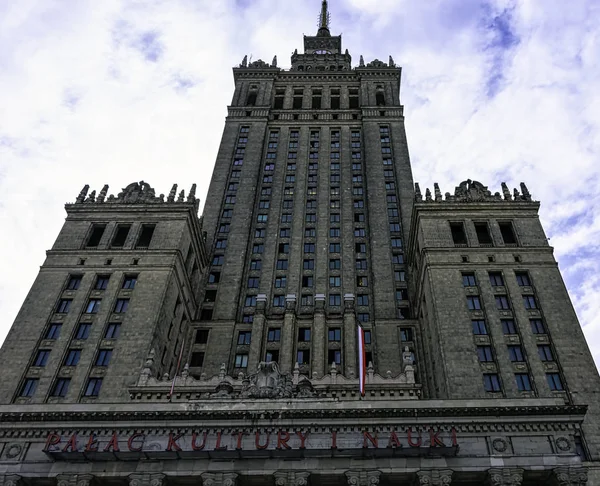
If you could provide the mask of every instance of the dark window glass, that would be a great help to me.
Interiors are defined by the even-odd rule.
[[[341,285],[341,277],[337,276],[333,276],[329,277],[329,286],[332,287],[340,287]]]
[[[504,223],[499,223],[500,231],[505,245],[516,245],[517,243],[516,237],[512,225],[509,221]]]
[[[315,228],[307,228],[306,227],[304,236],[308,238],[309,237],[314,237],[316,236],[316,232]]]
[[[328,353],[328,364],[330,364],[334,363],[337,365],[341,365],[341,357],[342,355],[341,350],[329,350]]]
[[[90,378],[87,384],[84,392],[84,396],[89,397],[95,397],[99,396],[99,394],[102,384],[102,378]]]
[[[475,275],[474,273],[464,273],[462,274],[463,282],[463,286],[466,287],[472,287],[476,286],[476,282]]]
[[[314,280],[312,276],[303,276],[302,281],[302,287],[312,287],[314,283]]]
[[[252,277],[248,279],[248,288],[258,288],[259,286],[259,278],[253,277]]]
[[[369,304],[369,296],[366,294],[361,294],[357,295],[357,305],[360,306],[368,306]]]
[[[531,282],[528,273],[524,272],[517,272],[516,275],[516,279],[519,286],[531,286]]]
[[[279,360],[279,350],[270,350],[266,352],[265,359],[266,362],[278,362]]]
[[[108,326],[104,336],[105,339],[116,339],[119,337],[121,328],[121,324],[119,323],[110,323]]]
[[[105,230],[106,225],[102,224],[92,224],[92,230],[86,246],[89,247],[98,247],[99,244]]]
[[[376,95],[376,105],[379,106],[385,106],[385,97],[383,93],[381,92],[377,92]]]
[[[531,319],[530,322],[531,328],[533,333],[536,334],[545,334],[546,330],[543,321],[539,319]]]
[[[110,360],[112,356],[112,350],[108,349],[100,349],[97,356],[95,363],[95,366],[105,367],[109,365]]]
[[[307,259],[303,260],[303,269],[307,270],[311,270],[314,269],[314,260],[312,259]]]
[[[235,359],[235,367],[238,368],[247,368],[248,364],[248,355],[246,354],[236,354]]]
[[[205,344],[208,342],[209,330],[197,330],[195,337],[195,343],[198,344]]]
[[[401,328],[400,331],[401,341],[405,342],[406,341],[413,341],[413,329],[411,328]]]
[[[27,379],[26,379],[21,389],[19,396],[22,397],[30,397],[34,395],[37,388],[38,383],[38,379],[33,378],[29,378]]]
[[[554,359],[552,351],[549,345],[538,345],[538,354],[541,360],[544,361],[554,361]]]
[[[39,367],[43,367],[46,366],[48,360],[50,355],[50,350],[39,350],[34,361],[33,366]]]
[[[155,229],[155,225],[151,224],[142,225],[142,228],[135,248],[148,248],[152,239]]]
[[[517,334],[515,323],[513,319],[504,319],[502,320],[501,321],[502,329],[504,334]]]
[[[330,259],[329,262],[329,269],[332,270],[337,270],[341,269],[341,260],[339,259]]]
[[[71,305],[72,301],[71,299],[61,299],[59,302],[56,313],[68,313]]]
[[[548,373],[546,375],[549,386],[552,391],[560,391],[564,390],[563,384],[559,374],[557,373]]]
[[[209,274],[208,283],[210,284],[214,284],[219,283],[220,279],[220,272],[212,272]]]
[[[530,378],[528,374],[524,373],[518,373],[520,374],[515,374],[515,377],[517,385],[519,391],[531,391],[532,389]]]
[[[69,350],[65,359],[64,365],[67,366],[76,366],[78,363],[80,359],[81,354],[81,350],[79,349],[72,349],[70,350]]]
[[[468,308],[471,310],[481,310],[481,304],[478,296],[467,296],[467,300]]]
[[[505,310],[510,309],[508,298],[506,295],[497,295],[495,297],[497,308],[497,309],[501,310]]]
[[[466,234],[464,228],[463,222],[454,222],[450,223],[450,227],[453,241],[456,246],[467,246],[467,241]]]
[[[56,397],[65,397],[68,392],[71,379],[69,378],[60,378],[56,380],[51,392],[51,396]]]
[[[297,355],[297,363],[300,365],[306,365],[310,364],[310,352],[307,348],[303,350],[298,350]]]
[[[256,306],[256,296],[250,296],[250,295],[246,297],[245,302],[245,306],[247,307],[251,307]]]
[[[487,334],[487,330],[486,325],[484,320],[472,320],[472,322],[473,334],[478,335],[485,335]]]
[[[358,321],[363,322],[369,322],[370,318],[370,314],[368,313],[358,313],[357,316]]]
[[[523,298],[524,304],[526,309],[537,309],[537,304],[534,296],[532,295],[524,295]]]
[[[280,342],[281,338],[281,329],[277,328],[271,328],[268,330],[267,341],[270,342]]]
[[[69,290],[77,290],[79,287],[81,283],[82,277],[80,276],[71,276],[68,283],[67,288]]]
[[[282,259],[278,260],[277,259],[276,268],[278,270],[287,270],[288,268],[288,260]]]
[[[331,342],[340,342],[341,340],[341,329],[339,328],[330,328],[328,331],[328,340]]]
[[[330,294],[329,297],[329,305],[332,306],[340,306],[341,304],[341,295],[339,294]]]
[[[311,306],[314,304],[313,295],[309,294],[303,294],[301,297],[301,305],[304,306]]]
[[[300,328],[298,334],[298,341],[301,342],[310,342],[311,338],[311,329],[309,328]]]
[[[489,275],[490,282],[491,286],[499,287],[504,285],[502,274],[498,272],[490,272]]]
[[[484,385],[485,391],[490,392],[497,392],[501,391],[499,376],[496,374],[484,374]]]
[[[114,247],[123,247],[125,243],[131,227],[131,225],[118,225],[111,246]]]
[[[80,323],[76,334],[75,339],[83,340],[88,338],[91,328],[91,324],[87,323]]]
[[[480,362],[491,362],[493,361],[493,357],[492,350],[491,346],[477,346],[477,352],[478,358]]]
[[[474,223],[475,228],[479,245],[484,246],[492,246],[492,240],[489,232],[489,228],[487,223]]]
[[[253,323],[254,317],[254,315],[252,314],[244,314],[242,317],[242,322],[245,323]]]
[[[250,269],[253,270],[261,270],[262,266],[262,261],[260,260],[252,260],[251,263]]]
[[[44,337],[44,339],[58,339],[60,335],[62,324],[53,323],[49,325],[49,326]]]
[[[520,345],[510,345],[509,347],[508,345],[508,350],[510,361],[515,362],[521,362],[525,361],[524,356],[522,349]]]
[[[88,302],[85,312],[85,313],[89,314],[93,314],[98,312],[101,304],[101,299],[90,299]]]
[[[98,276],[95,285],[95,290],[106,290],[109,280],[110,276]]]
[[[115,306],[114,312],[117,313],[124,313],[127,311],[129,304],[129,299],[117,299]]]
[[[275,295],[273,299],[273,306],[276,307],[284,307],[285,305],[285,296],[283,295]]]
[[[364,333],[364,340],[366,345],[371,344],[372,340],[372,336],[371,331],[365,330]]]
[[[137,281],[137,277],[135,276],[126,276],[124,280],[122,285],[122,289],[127,289],[129,290],[134,289],[135,286]]]

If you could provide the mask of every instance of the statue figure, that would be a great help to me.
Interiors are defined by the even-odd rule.
[[[272,67],[276,68],[277,66],[277,56],[275,55],[272,62]]]
[[[365,65],[363,55],[360,55],[359,66],[360,67],[365,67]]]
[[[402,355],[403,362],[403,366],[405,367],[409,365],[412,366],[414,363],[414,353],[411,352],[408,346],[405,346]]]
[[[241,67],[247,67],[248,63],[248,57],[249,56],[245,55],[240,66]]]

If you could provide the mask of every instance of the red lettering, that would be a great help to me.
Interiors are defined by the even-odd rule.
[[[332,442],[331,449],[337,449],[337,431],[332,431]]]
[[[260,433],[261,432],[257,431],[255,437],[255,445],[257,450],[262,450],[267,449],[270,439],[270,434],[268,433],[267,432],[266,443],[263,445],[260,444]]]
[[[85,452],[97,452],[99,444],[95,434],[91,433],[88,442],[85,449]]]
[[[402,444],[401,444],[397,435],[395,431],[392,431],[387,447],[396,449],[397,448],[402,448]]]
[[[71,452],[77,452],[77,439],[76,434],[73,434],[62,450],[62,452],[69,452],[69,448]]]
[[[204,449],[206,445],[206,443],[208,432],[204,432],[202,444],[199,447],[196,443],[196,442],[198,435],[197,433],[193,433],[192,436],[192,450],[195,451],[199,451]]]
[[[132,452],[140,452],[142,451],[145,439],[145,434],[141,433],[133,433],[129,438],[127,443],[128,447],[128,449]],[[133,446],[134,442],[138,439],[141,439],[141,443],[139,446],[135,447]]]
[[[277,436],[277,446],[276,448],[280,450],[284,448],[288,450],[292,448],[286,443],[290,440],[290,435],[288,431],[283,431],[280,429]]]
[[[61,438],[59,435],[55,434],[49,434],[47,438],[45,446],[43,450],[45,452],[49,452],[57,450],[57,445],[61,442]]]
[[[237,435],[236,450],[243,450],[243,445],[242,443],[244,434],[245,435],[247,435],[247,433],[242,431],[243,432],[238,432]]]
[[[421,447],[422,443],[421,433],[417,430],[418,435],[418,439],[415,443],[412,439],[412,427],[408,429],[408,442],[409,446],[414,447]]]
[[[176,441],[180,439],[184,434],[182,433],[177,434],[175,437],[173,433],[169,434],[168,444],[166,450],[167,451],[173,451],[177,452],[182,450],[180,446],[178,445]]]
[[[296,433],[300,439],[300,449],[305,449],[305,441],[307,440],[309,432],[308,434],[308,432],[303,435],[302,433],[297,431]]]
[[[110,452],[110,451],[112,447],[113,452],[120,452],[120,450],[118,442],[117,434],[118,433],[114,432],[110,440],[106,446],[103,451],[106,452]]]
[[[433,428],[430,428],[429,432],[430,436],[430,446],[433,447],[445,447],[445,445],[439,436],[441,432],[438,428],[438,432],[434,432]]]
[[[221,446],[222,432],[220,431],[218,432],[217,433],[217,439],[214,450],[216,451],[227,450],[228,446]]]
[[[456,447],[458,447],[457,434],[456,428],[454,427],[452,427],[451,432],[452,445]]]
[[[368,431],[364,431],[363,434],[363,448],[368,448],[369,446],[369,442],[371,443],[373,447],[378,448],[378,440],[376,432],[374,438]]]

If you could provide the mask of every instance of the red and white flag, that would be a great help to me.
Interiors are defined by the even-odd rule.
[[[182,341],[180,352],[174,377],[172,383],[169,394],[169,400],[172,395],[173,395],[176,379],[179,371],[183,353],[185,342],[186,341]]]
[[[363,329],[358,323],[358,361],[359,367],[358,371],[359,375],[359,385],[361,396],[365,396],[366,369],[367,367],[366,361],[365,342],[365,334]]]

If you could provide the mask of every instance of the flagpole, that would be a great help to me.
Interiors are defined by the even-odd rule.
[[[358,339],[358,355],[359,371],[359,389],[361,397],[365,397],[366,366],[365,360],[366,362],[365,342],[364,331],[361,325],[357,323]]]
[[[169,401],[170,401],[173,394],[176,380],[179,371],[182,358],[185,341],[182,341],[182,343],[180,351],[176,369],[175,373],[170,390],[169,395]]]

